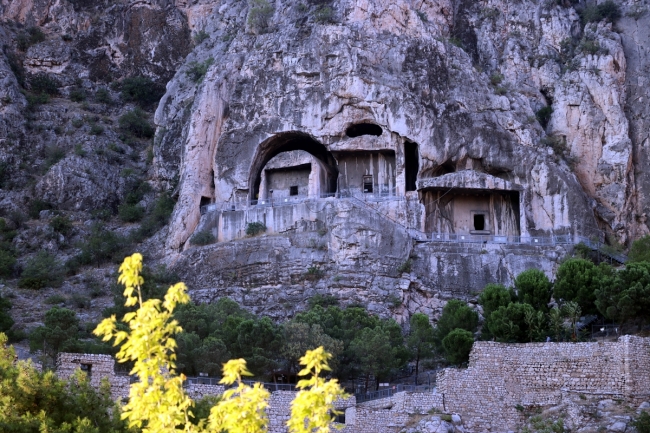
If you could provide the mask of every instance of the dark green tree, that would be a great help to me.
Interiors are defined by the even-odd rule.
[[[359,361],[359,368],[366,378],[365,387],[367,392],[370,376],[373,375],[376,380],[376,389],[378,389],[379,380],[387,375],[391,369],[397,367],[396,357],[390,342],[390,337],[389,332],[381,327],[374,328],[365,328],[359,333],[358,337],[351,342],[350,349]]]
[[[628,263],[624,270],[605,273],[600,287],[596,292],[596,305],[601,314],[614,321],[623,324],[633,319],[638,319],[646,323],[650,318],[650,263],[646,262]]]
[[[650,262],[650,235],[646,235],[634,241],[631,246],[628,256],[628,263],[632,263],[639,262],[643,261]]]
[[[447,335],[445,337],[442,341],[442,345],[444,350],[447,361],[456,365],[464,363],[468,361],[470,352],[474,341],[473,334],[467,330],[456,328]]]
[[[595,304],[596,297],[595,292],[600,286],[602,277],[600,269],[588,260],[577,258],[571,258],[562,263],[558,269],[553,290],[553,295],[556,301],[561,302],[577,302],[584,314],[597,314],[598,311]]]
[[[513,290],[499,284],[488,284],[480,294],[478,300],[483,309],[483,315],[487,318],[492,312],[497,310],[500,306],[506,306],[517,299]]]
[[[548,306],[551,296],[551,283],[543,272],[537,269],[529,269],[519,274],[515,280],[515,287],[519,301],[531,305],[535,310],[539,310],[545,313],[548,311]]]
[[[433,356],[435,345],[435,338],[434,329],[427,315],[420,313],[416,313],[410,317],[410,330],[407,339],[407,346],[411,352],[411,359],[415,360],[415,383],[417,386],[417,379],[419,371],[419,365],[421,360]]]
[[[435,331],[437,344],[441,347],[442,341],[449,333],[455,329],[462,329],[474,333],[478,325],[478,314],[473,310],[465,302],[454,299],[448,302],[443,309],[442,314],[439,320]]]
[[[488,317],[486,321],[486,325],[492,335],[497,341],[506,342],[527,342],[529,337],[528,328],[525,318],[527,314],[532,314],[536,312],[530,304],[512,303],[507,306],[501,306]]]
[[[79,327],[79,320],[74,311],[64,308],[54,307],[45,313],[45,317],[44,326],[39,326],[32,331],[29,336],[31,351],[41,350],[55,363],[59,352],[78,352],[80,343],[78,339]]]

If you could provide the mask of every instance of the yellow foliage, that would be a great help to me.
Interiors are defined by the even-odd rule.
[[[119,330],[116,316],[103,320],[94,331],[106,341],[113,339],[116,346],[122,344],[116,356],[119,362],[134,361],[134,366],[130,374],[136,374],[141,381],[131,385],[129,399],[123,410],[122,417],[129,420],[129,426],[141,428],[144,433],[184,432],[247,433],[265,432],[268,424],[266,411],[270,394],[258,382],[251,387],[242,382],[242,376],[250,376],[244,359],[231,360],[224,365],[222,384],[235,386],[226,390],[220,401],[211,409],[208,421],[197,426],[189,422],[194,403],[185,393],[182,386],[185,376],[175,374],[175,353],[176,343],[172,335],[183,331],[172,316],[176,305],[189,302],[184,283],[179,283],[170,287],[162,302],[157,299],[142,301],[141,287],[144,281],[140,274],[142,270],[142,256],[138,253],[126,258],[120,268],[119,282],[124,285],[125,306],[138,306],[138,311],[126,313],[122,320],[129,326],[129,332]],[[292,404],[291,417],[287,424],[292,433],[328,433],[335,401],[346,396],[335,379],[327,381],[318,375],[324,370],[329,370],[327,362],[332,356],[321,347],[309,352],[300,360],[304,368],[299,374],[310,377],[297,383],[300,390]]]

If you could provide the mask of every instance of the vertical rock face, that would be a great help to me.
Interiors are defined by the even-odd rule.
[[[624,110],[625,59],[619,37],[605,23],[589,25],[583,32],[575,10],[538,2],[424,2],[332,1],[330,23],[317,22],[317,7],[277,0],[269,14],[267,32],[260,34],[246,19],[250,12],[242,2],[224,2],[205,27],[212,37],[188,58],[195,65],[212,57],[214,62],[200,84],[193,85],[185,67],[176,75],[158,109],[156,122],[167,127],[167,135],[156,150],[159,176],[165,182],[180,177],[179,202],[173,218],[168,247],[181,248],[198,224],[200,196],[219,202],[257,196],[253,182],[268,154],[288,149],[273,141],[276,134],[294,131],[305,133],[328,151],[359,151],[368,149],[345,134],[349,126],[366,122],[382,128],[372,147],[396,153],[396,192],[404,194],[404,142],[418,144],[418,180],[454,171],[477,170],[522,185],[526,227],[521,231],[532,233],[592,233],[600,227],[623,232],[631,157],[631,145]],[[554,109],[546,133],[535,119],[536,111],[550,103]],[[598,51],[584,54],[573,46],[571,59],[563,59],[564,44],[579,45],[582,38],[587,50],[597,43]],[[595,128],[583,128],[586,121]]]

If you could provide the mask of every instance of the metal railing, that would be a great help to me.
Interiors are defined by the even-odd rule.
[[[244,200],[232,202],[222,202],[205,205],[200,207],[200,211],[201,215],[212,212],[223,211],[231,211],[248,210],[254,208],[276,207],[288,205],[292,205],[309,202],[315,202],[330,199],[343,199],[354,198],[359,200],[368,202],[397,201],[404,200],[405,196],[398,196],[393,193],[388,192],[372,193],[367,193],[345,191],[338,193],[325,193],[318,196],[290,196],[275,198],[248,200]]]
[[[399,392],[422,392],[420,393],[433,392],[436,388],[425,385],[421,386],[409,385],[403,385],[399,384],[390,387],[371,392],[363,393],[355,393],[356,402],[358,403],[385,398],[388,398]]]
[[[310,196],[296,196],[235,202],[224,202],[205,205],[200,208],[201,215],[209,212],[246,210],[254,208],[275,207],[332,199],[351,200],[364,205],[371,210],[406,229],[412,238],[420,242],[462,243],[505,244],[519,244],[543,246],[584,244],[592,250],[597,251],[613,260],[623,264],[627,261],[627,256],[613,250],[601,241],[578,235],[524,236],[477,234],[435,233],[424,232],[408,227],[373,207],[367,204],[371,202],[394,201],[405,201],[406,197],[397,195],[392,192],[364,193],[353,191],[342,191],[338,193],[330,193],[322,194],[318,197]]]
[[[220,382],[221,378],[209,377],[187,377],[182,386],[186,387],[190,385],[197,385],[224,386],[218,382]],[[271,392],[278,391],[296,391],[296,384],[270,383],[264,382],[261,383],[264,388]],[[250,386],[258,382],[250,380],[243,380],[242,382]],[[225,388],[229,388],[229,386],[225,386]]]

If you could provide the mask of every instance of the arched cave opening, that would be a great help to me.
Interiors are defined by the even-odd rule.
[[[366,135],[381,136],[383,131],[381,127],[375,124],[369,123],[360,123],[352,125],[346,129],[346,135],[352,138],[361,136]]]
[[[299,150],[305,151],[315,157],[323,173],[323,178],[319,189],[321,194],[335,193],[337,189],[338,170],[336,161],[330,151],[321,143],[316,140],[308,134],[300,132],[294,131],[279,133],[260,143],[252,163],[249,180],[249,195],[251,200],[255,200],[261,197],[260,192],[260,186],[262,178],[262,174],[265,167],[270,160],[281,153]],[[289,195],[292,195],[293,190],[289,189]]]
[[[450,160],[448,160],[441,164],[433,170],[431,177],[436,177],[443,176],[443,175],[456,172],[456,169],[455,164]]]

